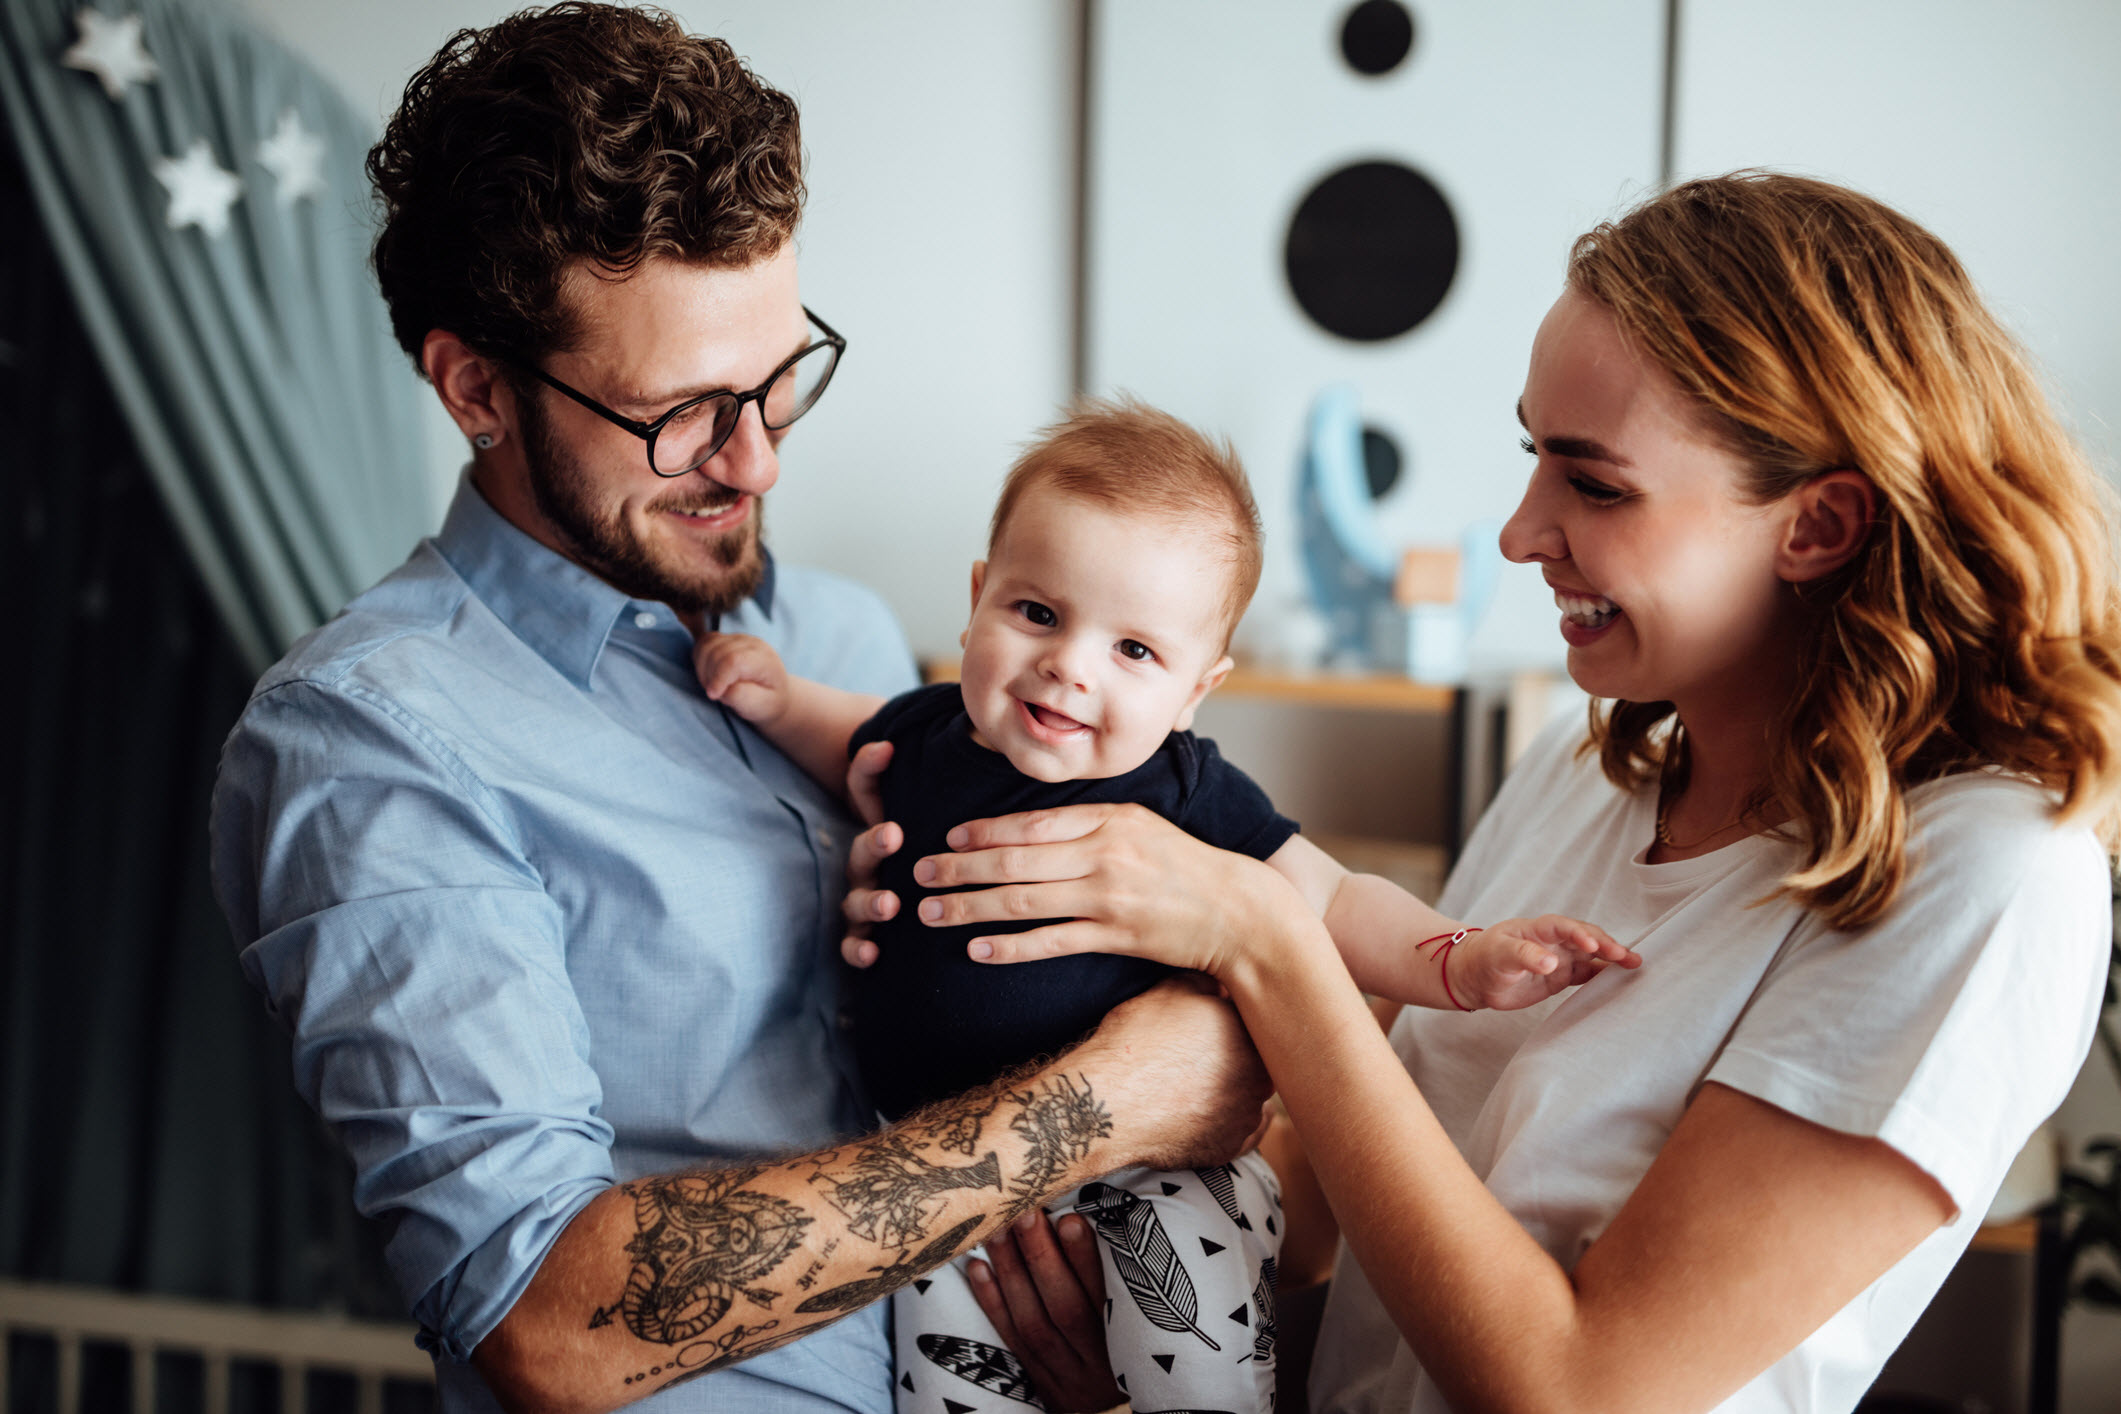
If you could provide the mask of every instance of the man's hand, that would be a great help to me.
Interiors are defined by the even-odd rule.
[[[1043,1211],[1032,1211],[985,1243],[988,1260],[971,1259],[966,1265],[971,1292],[1006,1346],[1019,1356],[1045,1408],[1055,1414],[1076,1414],[1113,1409],[1127,1398],[1114,1379],[1102,1321],[1105,1289],[1101,1262],[1090,1226],[1079,1215],[1066,1215],[1056,1226]]]
[[[777,651],[758,638],[741,634],[707,633],[697,637],[693,654],[695,670],[706,696],[725,705],[749,723],[761,727],[779,720],[789,707],[789,677]]]
[[[878,948],[868,935],[873,924],[895,918],[900,905],[895,893],[877,888],[877,865],[903,846],[903,832],[895,823],[884,821],[878,781],[892,758],[893,746],[886,740],[863,745],[853,756],[846,775],[847,794],[867,828],[851,846],[847,869],[849,889],[841,904],[846,928],[841,944],[842,957],[851,965],[865,968],[877,960]]]

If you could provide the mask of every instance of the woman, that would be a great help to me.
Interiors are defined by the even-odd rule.
[[[1502,549],[1555,588],[1572,677],[1597,699],[1589,733],[1549,734],[1514,771],[1461,858],[1441,908],[1473,923],[1550,910],[1588,918],[1637,948],[1645,962],[1520,1013],[1406,1013],[1381,1036],[1317,921],[1271,870],[1199,844],[1143,814],[1092,808],[973,824],[960,853],[935,860],[938,885],[1018,883],[942,899],[941,922],[1052,915],[1078,921],[990,941],[996,963],[1089,949],[1134,954],[1212,973],[1234,998],[1302,1135],[1345,1242],[1314,1367],[1314,1408],[1371,1410],[1826,1410],[1852,1407],[1961,1253],[2014,1153],[2062,1097],[2088,1046],[2106,954],[2109,875],[2101,843],[2121,782],[2121,632],[2098,486],[1948,249],[1904,217],[1847,190],[1788,176],[1747,174],[1681,185],[1577,242],[1565,292],[1538,332],[1519,409],[1535,467]]]

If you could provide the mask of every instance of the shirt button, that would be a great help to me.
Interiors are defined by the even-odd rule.
[[[821,849],[829,850],[833,848],[834,839],[831,833],[825,829],[819,828],[814,833],[815,840]]]
[[[654,627],[657,622],[656,615],[649,611],[644,610],[636,613],[633,620],[636,627],[642,629],[649,629]]]

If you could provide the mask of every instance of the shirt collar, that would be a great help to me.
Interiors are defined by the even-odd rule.
[[[614,626],[636,601],[582,566],[535,540],[492,508],[467,475],[462,478],[434,545],[484,604],[523,641],[580,689],[589,691],[595,666]],[[770,619],[777,577],[774,558],[762,546],[763,572],[751,598]]]

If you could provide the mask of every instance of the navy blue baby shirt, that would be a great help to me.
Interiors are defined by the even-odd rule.
[[[911,868],[921,857],[948,852],[947,831],[969,820],[1078,803],[1137,802],[1211,845],[1265,859],[1299,828],[1276,811],[1260,787],[1221,757],[1212,741],[1175,731],[1143,766],[1117,777],[1048,784],[1021,774],[1002,753],[975,744],[957,683],[918,688],[892,700],[854,734],[853,748],[880,739],[894,743],[894,756],[880,783],[885,817],[902,825],[906,843],[880,869],[880,883],[902,900],[898,916],[873,930],[881,955],[872,967],[853,973],[845,987],[858,1061],[872,1103],[891,1120],[934,1100],[957,1095],[1024,1061],[1061,1050],[1094,1027],[1109,1009],[1155,984],[1173,969],[1135,958],[1087,954],[1003,966],[972,962],[964,951],[971,938],[1038,927],[1040,921],[934,928],[919,923],[916,905],[933,892],[914,883]]]

